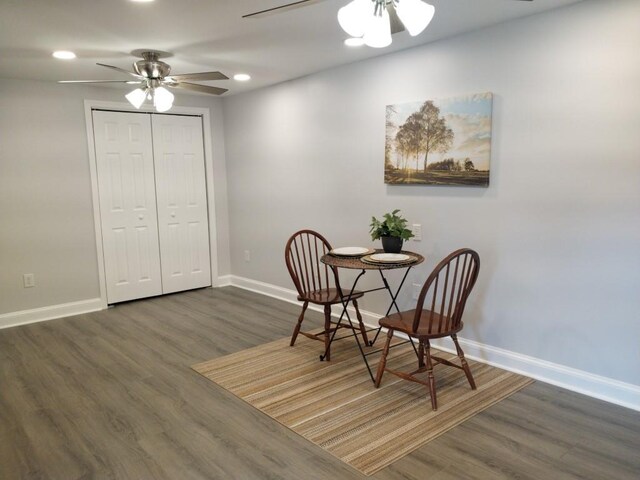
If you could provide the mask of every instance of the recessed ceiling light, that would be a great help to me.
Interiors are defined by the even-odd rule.
[[[352,38],[347,38],[344,42],[345,46],[355,47],[364,45],[364,39],[360,37],[350,37]]]
[[[233,78],[237,81],[247,81],[251,79],[250,75],[242,73],[238,73],[240,74],[235,74]]]
[[[131,0],[132,2],[143,3],[153,2],[155,0]]]
[[[59,59],[63,59],[67,60],[70,59],[75,59],[76,57],[75,53],[70,51],[56,51],[52,54],[55,58]]]

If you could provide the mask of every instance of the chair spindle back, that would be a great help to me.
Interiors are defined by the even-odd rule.
[[[427,279],[418,299],[413,325],[414,333],[418,329],[424,308],[428,309],[429,313],[423,320],[428,321],[429,329],[428,333],[451,331],[459,329],[466,301],[478,277],[480,262],[478,253],[468,248],[464,248],[453,252],[445,258],[436,266],[431,274]]]
[[[285,259],[288,270],[300,296],[304,296],[310,292],[330,288],[329,277],[329,267],[320,262],[320,258],[331,250],[331,246],[327,240],[317,232],[310,230],[300,230],[292,235],[288,241],[285,248]],[[330,274],[334,277],[334,272]],[[337,279],[333,279],[337,284]]]

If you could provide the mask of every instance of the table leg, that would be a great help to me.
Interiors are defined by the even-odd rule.
[[[345,301],[340,285],[337,285],[341,296],[341,301],[343,308],[335,329],[325,350],[324,354],[320,355],[320,360],[323,361],[328,355],[332,343],[343,319],[345,315],[349,323],[361,355],[367,368],[368,372],[373,383],[375,384],[375,378],[368,362],[357,333],[349,314],[347,310],[348,305],[351,301],[359,279],[365,274],[364,268],[354,282],[351,290]],[[400,311],[396,301],[397,297],[407,277],[411,266],[406,271],[399,286],[394,294],[391,289],[389,284],[381,270],[379,270],[385,289],[389,292],[392,300],[385,316],[388,316],[391,310],[394,306],[399,313]],[[377,332],[375,338],[366,346],[373,346],[381,330],[381,326]],[[410,337],[410,341],[416,355],[419,356],[417,348]],[[333,265],[331,268],[334,269]]]
[[[397,289],[395,295],[391,290],[390,286],[387,280],[382,271],[383,270],[378,270],[381,276],[384,285],[386,289],[389,293],[391,297],[391,303],[388,308],[385,316],[388,316],[393,306],[395,306],[397,312],[400,312],[399,308],[396,302],[396,299],[412,267],[410,265],[406,270],[404,275]],[[377,339],[381,330],[381,327],[379,327],[375,336],[373,340],[369,342],[369,346],[373,346]],[[415,351],[415,345],[414,348]]]
[[[351,320],[347,308],[352,299],[353,292],[355,291],[359,279],[365,274],[365,270],[363,269],[360,274],[356,277],[351,290],[345,301],[340,284],[336,285],[340,293],[341,299],[341,303],[343,308],[335,329],[325,350],[324,354],[320,355],[320,360],[323,361],[328,355],[333,341],[345,314],[351,327],[357,343],[362,355],[364,354]],[[330,267],[333,269],[336,267]]]

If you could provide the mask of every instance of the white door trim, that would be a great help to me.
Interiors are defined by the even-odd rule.
[[[100,297],[102,308],[107,308],[107,299],[101,221],[98,188],[97,165],[96,163],[92,109],[101,109],[125,112],[140,112],[155,113],[153,107],[149,105],[144,105],[138,111],[129,104],[124,102],[113,102],[93,100],[84,100],[85,118],[88,144],[89,162],[91,180],[94,224],[96,239],[96,250],[98,262]],[[174,106],[171,110],[170,114],[183,114],[201,116],[203,125],[205,168],[209,220],[210,254],[212,287],[219,287],[218,269],[217,229],[213,172],[213,153],[211,131],[210,110],[206,108]]]

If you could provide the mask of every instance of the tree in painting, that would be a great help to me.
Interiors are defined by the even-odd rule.
[[[390,132],[392,132],[395,126],[392,120],[392,116],[397,112],[393,106],[386,106],[386,113],[385,117],[386,121],[385,128],[386,133],[385,146],[385,169],[389,166],[392,167],[390,158],[391,156],[393,139]]]
[[[424,152],[423,171],[427,172],[427,162],[429,153],[437,152],[446,153],[449,149],[453,140],[454,135],[451,129],[447,125],[445,119],[440,114],[440,109],[434,105],[433,101],[426,101],[419,110],[421,121],[423,141],[421,146]]]
[[[404,150],[403,154],[405,158],[405,163],[412,155],[415,159],[416,165],[416,171],[418,168],[419,156],[423,149],[424,145],[423,129],[421,121],[421,116],[417,111],[416,113],[411,114],[404,124],[400,128],[398,132],[400,136],[403,150]]]
[[[440,110],[430,100],[423,104],[419,110],[411,114],[397,130],[395,137],[395,149],[400,154],[402,169],[407,170],[408,166],[407,162],[410,157],[414,157],[416,164],[416,172],[419,168],[419,161],[422,154],[424,154],[422,166],[423,173],[427,171],[427,164],[429,153],[438,152],[446,152],[449,148],[453,139],[453,132],[447,126],[444,118],[440,116]],[[389,120],[390,112],[396,112],[390,105],[387,109],[387,132],[385,154],[385,164],[390,166],[389,155],[393,142],[389,142],[391,126],[396,126]]]
[[[385,163],[385,182],[391,184],[464,185],[487,186],[489,178],[490,145],[491,133],[491,93],[486,93],[441,100],[429,100],[422,102],[387,106],[386,116]]]
[[[475,169],[473,162],[468,158],[465,159],[464,167],[466,171],[474,171]]]

